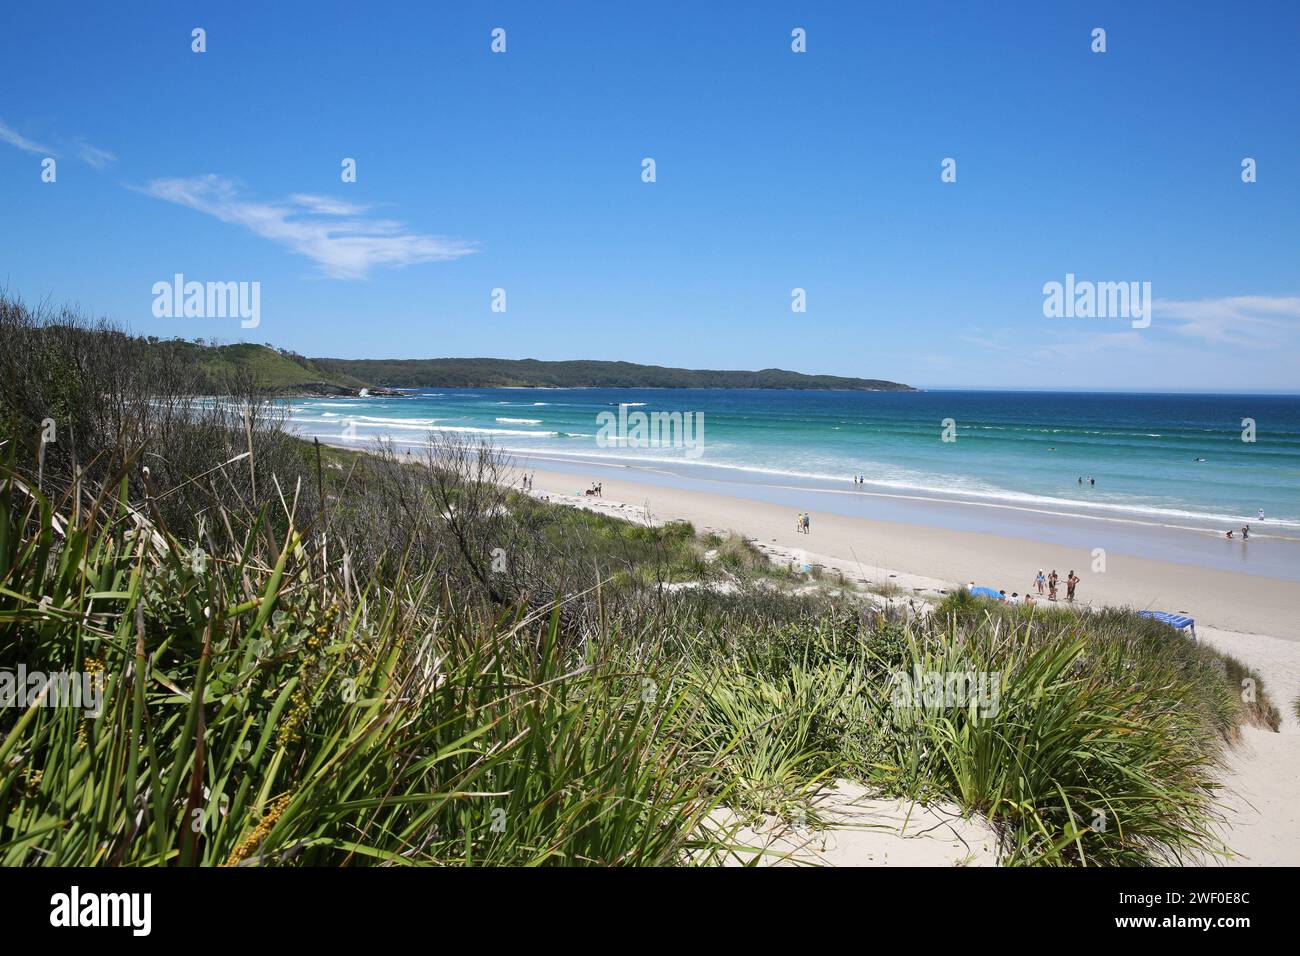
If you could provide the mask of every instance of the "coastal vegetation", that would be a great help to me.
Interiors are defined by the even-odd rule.
[[[1265,694],[1243,701],[1236,663],[1158,623],[1120,610],[1091,613],[1006,607],[958,591],[925,613],[830,579],[775,568],[739,535],[702,535],[686,523],[638,524],[540,501],[511,491],[509,463],[493,448],[436,435],[418,456],[379,443],[364,454],[309,445],[286,433],[263,388],[235,374],[221,402],[203,398],[204,376],[178,354],[125,347],[103,327],[65,321],[47,326],[17,302],[0,302],[0,672],[90,675],[99,692],[81,706],[47,706],[49,696],[0,709],[0,865],[710,865],[738,859],[738,846],[757,824],[819,820],[819,797],[834,780],[853,780],[882,795],[948,802],[992,822],[1003,862],[1016,865],[1120,865],[1171,862],[1216,850],[1216,772],[1223,749],[1245,723],[1277,724]],[[948,698],[952,677],[974,676],[979,694]],[[932,700],[929,675],[941,675],[943,695]]]
[[[368,384],[349,375],[325,369],[304,356],[266,344],[242,343],[222,345],[214,343],[208,344],[175,339],[171,340],[155,340],[151,345],[156,349],[182,362],[197,366],[214,386],[242,374],[257,383],[260,388],[275,392],[313,392],[335,394],[354,394]]]

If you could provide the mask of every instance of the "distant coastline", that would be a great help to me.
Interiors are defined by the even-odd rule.
[[[409,359],[394,360],[315,358],[309,361],[325,372],[392,388],[679,388],[708,389],[783,389],[840,391],[901,392],[916,391],[911,386],[889,380],[809,374],[774,368],[752,371],[675,368],[618,361],[573,360],[567,361],[546,361],[531,359],[459,358]]]
[[[389,395],[396,389],[445,388],[647,388],[809,390],[856,392],[910,392],[918,390],[903,383],[880,379],[811,374],[773,368],[754,371],[690,369],[613,361],[581,360],[555,361],[484,358],[376,359],[311,358],[268,343],[221,344],[206,340],[162,339],[153,336],[133,339],[145,348],[176,357],[199,368],[217,391],[223,382],[244,378],[283,397]]]

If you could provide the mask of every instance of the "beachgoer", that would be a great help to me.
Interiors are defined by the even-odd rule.
[[[1265,520],[1265,516],[1264,509],[1260,508],[1258,511],[1258,520],[1262,522]]]
[[[1071,569],[1066,580],[1067,586],[1067,600],[1073,602],[1075,598],[1075,593],[1076,587],[1080,580]]]
[[[803,513],[799,512],[796,518],[796,530],[798,533],[802,533],[803,527]]]
[[[1024,597],[1023,603],[1027,605],[1033,605],[1036,603],[1031,593],[1027,593]]]
[[[803,523],[804,533],[806,534],[810,533],[810,513],[805,513],[803,517]]]
[[[1243,540],[1249,538],[1249,525],[1247,525],[1242,527],[1241,532],[1241,536]]]
[[[1083,483],[1083,479],[1081,475],[1077,480],[1077,484],[1082,485]]]
[[[1229,539],[1233,539],[1233,531],[1229,529],[1226,533],[1226,537]]]
[[[1037,591],[1040,596],[1043,595],[1046,582],[1046,578],[1043,569],[1039,569],[1035,578],[1034,581]]]
[[[1095,486],[1095,478],[1091,476],[1089,476],[1089,483],[1090,485]]]
[[[1049,574],[1048,578],[1049,600],[1053,601],[1057,601],[1057,593],[1059,577],[1055,569]]]

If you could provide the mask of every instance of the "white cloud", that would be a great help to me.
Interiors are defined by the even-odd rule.
[[[1287,345],[1300,329],[1300,296],[1237,296],[1212,299],[1181,301],[1158,299],[1153,304],[1153,323],[1174,333],[1213,344],[1263,348],[1274,348]]]
[[[27,152],[41,154],[48,156],[58,156],[55,152],[47,147],[27,139],[0,120],[0,140]]]
[[[401,267],[423,262],[453,260],[475,252],[472,242],[408,232],[400,221],[364,217],[369,207],[315,195],[295,194],[279,201],[258,201],[242,197],[234,181],[211,174],[198,177],[151,180],[140,192],[209,214],[224,222],[241,226],[314,261],[328,277],[347,279],[365,278],[371,269],[382,266]]]
[[[116,162],[117,157],[111,152],[80,141],[78,145],[78,151],[81,159],[96,169],[102,169],[110,163]]]

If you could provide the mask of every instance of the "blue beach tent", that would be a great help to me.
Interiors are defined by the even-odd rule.
[[[1159,611],[1144,610],[1136,612],[1141,616],[1157,620],[1177,629],[1189,628],[1193,638],[1197,639],[1194,620],[1188,616]]]
[[[1002,601],[1003,597],[998,591],[985,587],[971,587],[970,592],[974,596],[986,597]]]

